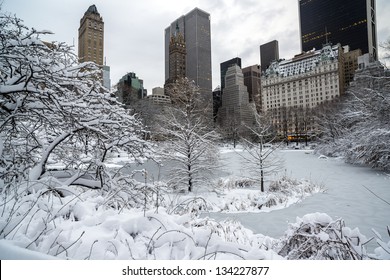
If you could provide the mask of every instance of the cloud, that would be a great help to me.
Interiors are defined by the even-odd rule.
[[[32,1],[18,0],[4,0],[3,10],[13,13],[24,20],[27,26],[42,29],[48,29],[56,33],[46,39],[66,42],[71,45],[74,39],[77,48],[78,30],[80,19],[89,6],[94,3],[105,21],[105,55],[110,66],[112,83],[117,83],[119,79],[129,71],[135,72],[143,81],[150,94],[152,88],[164,85],[164,29],[177,18],[197,7],[211,14],[211,27],[213,88],[220,84],[219,63],[240,55],[244,67],[255,64],[259,64],[260,57],[259,46],[272,40],[279,40],[280,58],[289,58],[300,52],[298,12],[298,6],[296,0],[194,0],[146,0],[142,1],[104,0],[85,1],[75,0],[36,0]],[[382,42],[390,37],[390,2],[386,0],[377,0],[377,20],[378,42]]]

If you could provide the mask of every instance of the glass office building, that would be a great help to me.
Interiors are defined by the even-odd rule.
[[[333,44],[349,45],[351,50],[360,49],[363,53],[370,53],[373,58],[377,60],[376,16],[375,13],[375,0],[299,0],[300,33],[301,37],[301,49],[305,52],[314,49],[320,50],[325,43],[329,42]]]

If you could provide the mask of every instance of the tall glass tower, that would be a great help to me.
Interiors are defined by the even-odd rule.
[[[207,99],[212,100],[212,80],[211,57],[211,45],[210,22],[210,14],[197,8],[196,8],[187,14],[173,21],[171,25],[165,29],[165,80],[169,80],[170,70],[169,72],[170,66],[169,45],[171,37],[178,28],[184,35],[184,39],[186,47],[186,76],[189,80],[193,80]]]
[[[299,0],[300,34],[302,51],[308,51],[314,48],[318,50],[322,48],[323,44],[330,42],[333,44],[349,45],[351,50],[360,49],[363,53],[368,53],[377,61],[376,11],[375,0]]]

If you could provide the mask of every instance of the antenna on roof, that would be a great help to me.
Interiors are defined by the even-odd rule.
[[[325,26],[325,32],[326,40],[326,44],[328,44],[328,37],[327,26]]]

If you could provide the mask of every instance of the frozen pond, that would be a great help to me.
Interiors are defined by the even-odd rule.
[[[340,217],[344,219],[346,226],[353,228],[358,227],[362,233],[369,237],[373,236],[372,228],[379,232],[385,240],[389,240],[386,228],[390,223],[390,175],[369,168],[350,165],[339,159],[321,159],[317,156],[302,150],[282,150],[281,155],[285,160],[285,168],[288,176],[298,179],[305,178],[324,186],[326,192],[315,194],[299,203],[284,209],[269,212],[228,214],[216,213],[209,213],[210,217],[218,219],[230,217],[238,220],[246,227],[258,233],[277,238],[283,235],[288,222],[295,222],[297,216],[302,216],[309,213],[320,212],[326,213],[335,219]],[[227,162],[227,167],[236,175],[245,175],[245,170],[241,169],[240,159],[231,152],[223,155]],[[375,196],[379,196],[382,200]]]
[[[343,218],[347,227],[353,228],[358,227],[361,232],[368,237],[373,236],[372,228],[381,234],[385,241],[389,240],[386,227],[390,222],[390,179],[390,175],[365,167],[361,167],[344,163],[342,159],[321,159],[310,151],[300,150],[283,150],[279,152],[285,161],[284,171],[276,177],[282,176],[284,172],[290,177],[298,179],[307,179],[324,187],[325,192],[316,194],[303,200],[299,203],[284,209],[269,212],[247,213],[204,213],[207,215],[218,220],[229,218],[237,219],[246,227],[254,232],[277,238],[283,235],[289,222],[295,222],[297,216],[301,217],[306,214],[318,212],[326,213],[334,219]],[[234,151],[222,147],[221,152],[222,166],[214,178],[230,176],[245,177],[249,175],[242,162],[242,158]],[[144,168],[148,170],[148,181],[163,180],[173,163],[166,162],[159,169],[157,164],[149,161],[142,165],[132,168],[139,169]],[[138,174],[136,179],[143,180],[142,174]],[[370,246],[377,247],[375,243],[371,242]],[[246,153],[237,149],[237,152]]]

